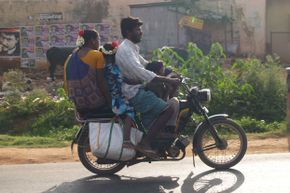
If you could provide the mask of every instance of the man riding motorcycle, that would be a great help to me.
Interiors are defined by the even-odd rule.
[[[159,98],[153,93],[151,91],[145,90],[143,84],[131,85],[124,83],[122,87],[123,94],[127,97],[131,106],[133,106],[136,111],[140,113],[142,122],[145,127],[150,129],[147,134],[138,146],[138,150],[150,157],[157,153],[151,149],[150,143],[158,133],[171,123],[169,126],[175,127],[176,117],[176,113],[174,116],[174,109],[178,108],[178,103],[169,103]],[[121,30],[124,40],[119,47],[116,54],[116,63],[119,67],[123,77],[129,79],[138,80],[146,83],[151,82],[162,82],[175,85],[178,85],[180,81],[176,78],[170,78],[162,76],[159,76],[152,72],[145,69],[145,68],[148,63],[139,53],[139,48],[136,44],[140,42],[142,37],[142,32],[141,27],[143,23],[137,18],[129,17],[121,19]]]

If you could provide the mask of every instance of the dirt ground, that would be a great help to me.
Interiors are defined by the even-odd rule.
[[[19,164],[45,163],[68,162],[73,162],[78,161],[77,151],[75,145],[73,156],[71,153],[70,147],[58,148],[0,148],[0,165]],[[273,153],[289,152],[288,141],[286,137],[279,138],[255,139],[249,140],[247,154]],[[187,151],[187,156],[191,156],[191,146],[188,146]]]

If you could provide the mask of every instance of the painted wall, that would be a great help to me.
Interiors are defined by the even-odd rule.
[[[176,12],[168,10],[170,6],[166,6],[162,5],[158,6],[147,7],[146,6],[136,7],[135,6],[131,8],[131,13],[133,16],[140,17],[144,22],[142,27],[143,33],[143,38],[141,44],[140,43],[141,50],[151,51],[155,49],[159,48],[163,46],[173,46],[177,47],[180,45],[186,45],[186,40],[184,35],[185,31],[184,29],[179,29],[178,22],[182,16]]]
[[[230,49],[235,46],[238,47],[239,52],[238,54],[246,56],[250,55],[263,56],[265,53],[266,35],[265,31],[266,25],[265,21],[266,15],[266,0],[218,0],[216,1],[202,1],[202,9],[214,10],[215,12],[229,17],[233,17],[233,23],[224,27],[220,24],[209,23],[205,22],[202,32],[205,34],[211,34],[210,37],[212,42],[218,41],[223,45],[225,49]],[[144,47],[156,48],[168,44],[177,46],[187,44],[183,42],[191,39],[181,30],[176,29],[176,17],[174,13],[170,13],[167,9],[156,6],[148,7],[132,7],[132,15],[138,16],[142,18],[146,18],[145,21],[149,23],[144,26],[146,32],[150,32],[150,38],[145,33],[144,38],[147,39],[147,42],[151,41],[152,46],[146,46]],[[176,16],[180,19],[181,16]],[[150,29],[147,28],[149,24]]]
[[[110,28],[109,32],[111,37],[109,40],[114,40],[121,37],[120,32],[120,21],[122,17],[130,16],[129,4],[153,2],[160,0],[107,0],[33,0],[1,0],[0,7],[0,29],[7,28],[18,28],[22,26],[29,27],[40,26],[51,26],[51,24],[59,24],[57,25],[68,24],[95,23],[104,23],[109,24]],[[7,57],[3,58],[0,53],[0,68],[3,69],[4,65],[6,69],[10,67],[22,67],[23,60]],[[38,68],[42,68],[47,66],[45,58],[40,58],[32,65]],[[50,16],[50,15],[58,17],[58,19],[44,19],[42,17],[48,18],[47,15]],[[79,33],[74,31],[71,35]],[[60,46],[66,46],[65,45],[58,45]]]
[[[268,0],[267,7],[267,18],[266,16],[267,24],[267,43],[270,43],[270,32],[289,32],[290,30],[290,1],[288,0]]]
[[[15,27],[27,25],[31,25],[57,23],[73,23],[94,22],[92,23],[106,22],[110,23],[112,27],[112,34],[120,35],[119,23],[121,18],[130,15],[130,10],[128,5],[167,1],[165,0],[37,0],[1,0],[0,11],[1,15],[0,20],[0,27]],[[215,9],[217,6],[220,12],[229,12],[223,8],[229,3],[234,5],[236,9],[234,11],[236,18],[234,24],[234,34],[235,44],[239,38],[240,39],[239,44],[241,54],[251,54],[262,55],[265,53],[266,35],[265,29],[266,27],[265,21],[266,17],[266,0],[218,0],[214,1],[210,1]],[[64,14],[62,20],[46,21],[40,21],[40,13],[52,13],[56,12]],[[164,28],[173,28],[172,20],[165,26],[164,22],[158,20],[158,22],[154,21],[157,25],[164,25]],[[179,41],[183,41],[182,37],[173,37],[173,32],[168,40],[165,43],[171,44],[174,38],[179,38]],[[285,2],[288,0],[274,0],[281,2]],[[285,11],[280,11],[281,14]],[[269,37],[267,33],[267,39]]]
[[[112,33],[116,35],[120,35],[119,23],[121,18],[131,15],[130,14],[129,4],[146,3],[159,2],[164,0],[37,0],[39,1],[31,0],[1,0],[0,9],[1,16],[0,19],[0,28],[7,27],[14,27],[30,25],[62,23],[90,23],[88,22],[97,23],[106,22],[112,25]],[[43,21],[40,20],[40,13],[62,13],[63,19],[59,20]]]
[[[136,4],[141,4],[148,3],[159,2],[170,1],[168,0],[109,0],[109,13],[107,18],[102,20],[104,20],[110,22],[112,25],[112,32],[120,35],[120,22],[121,18],[126,17],[131,15],[129,5]]]
[[[240,48],[242,54],[262,56],[265,54],[266,49],[266,0],[236,0],[236,12],[237,22],[239,22],[240,34]]]
[[[274,53],[278,54],[281,58],[281,61],[289,66],[290,62],[290,51],[289,53],[290,47],[290,1],[288,0],[268,0],[267,7],[267,26],[266,30],[267,36],[267,51],[270,53]]]

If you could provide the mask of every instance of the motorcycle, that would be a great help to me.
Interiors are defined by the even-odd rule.
[[[78,144],[78,155],[81,162],[88,170],[96,174],[103,175],[115,174],[126,166],[131,166],[142,162],[165,161],[178,161],[183,159],[186,155],[186,146],[190,143],[180,132],[193,121],[192,117],[193,113],[200,115],[204,119],[194,128],[194,133],[192,139],[192,146],[193,164],[194,162],[194,156],[198,155],[201,160],[207,165],[216,169],[227,169],[239,163],[246,153],[247,147],[247,138],[245,132],[242,127],[233,120],[226,114],[217,114],[208,116],[209,110],[202,104],[211,100],[211,93],[209,89],[198,89],[198,87],[189,87],[186,79],[183,79],[181,85],[186,92],[186,99],[180,100],[180,112],[177,121],[176,131],[163,131],[163,133],[168,134],[167,137],[157,136],[151,144],[153,149],[158,150],[159,158],[158,160],[154,160],[137,151],[136,155],[133,159],[126,161],[121,161],[98,158],[93,155],[90,149],[89,134],[89,122],[110,122],[115,115],[111,113],[94,115],[94,118],[82,120],[79,119],[82,125],[76,135],[72,143],[72,149],[74,144]],[[144,131],[144,129],[137,116],[136,121],[139,130]]]

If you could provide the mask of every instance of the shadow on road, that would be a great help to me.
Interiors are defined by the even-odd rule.
[[[89,177],[84,178],[71,182],[65,182],[58,186],[53,187],[42,193],[78,193],[82,192],[89,193],[109,193],[114,192],[123,193],[137,193],[135,192],[142,193],[166,193],[171,191],[167,191],[175,188],[179,185],[177,182],[179,178],[175,177],[163,176],[153,177],[139,178],[115,175],[111,176],[98,176],[94,175]]]
[[[183,185],[181,187],[181,192],[184,193],[203,193],[208,192],[225,193],[229,193],[234,191],[242,185],[244,181],[244,176],[240,171],[232,169],[228,169],[230,170],[217,171],[219,170],[211,170],[201,173],[194,177],[192,172],[191,172],[184,181]]]

